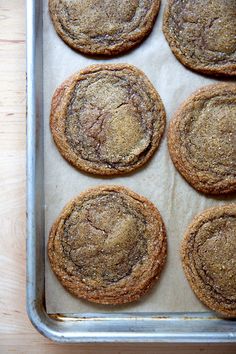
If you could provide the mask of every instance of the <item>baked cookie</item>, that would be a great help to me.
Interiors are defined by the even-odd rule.
[[[86,191],[68,203],[54,224],[49,235],[48,248],[48,256],[53,270],[64,287],[70,292],[79,298],[83,298],[89,301],[104,304],[121,304],[137,300],[144,295],[158,278],[165,262],[167,250],[167,245],[165,229],[161,216],[153,204],[145,198],[123,187],[115,186],[100,186]]]
[[[204,87],[196,92],[185,101],[177,111],[170,124],[168,135],[168,141],[169,151],[176,168],[191,185],[197,190],[205,193],[214,194],[222,194],[236,191],[236,85],[232,84],[217,84]]]
[[[153,26],[159,10],[161,0],[101,0],[49,0],[49,8],[51,17],[55,28],[60,37],[72,48],[86,54],[95,55],[114,55],[125,52],[139,44],[150,32]]]
[[[227,316],[236,317],[236,204],[230,204],[228,205],[216,207],[206,210],[201,214],[194,218],[185,235],[182,244],[182,261],[185,274],[194,292],[201,301],[211,309]]]
[[[179,61],[190,69],[207,74],[211,74],[236,75],[236,0],[197,0],[199,1],[187,0],[183,1],[177,0],[169,0],[164,13],[163,31],[172,51]]]
[[[146,76],[139,69],[127,64],[102,64],[89,67],[75,74],[63,83],[56,91],[52,100],[50,123],[53,138],[61,154],[74,166],[89,173],[104,175],[117,175],[134,170],[141,166],[151,157],[158,146],[165,127],[165,111],[160,97]]]

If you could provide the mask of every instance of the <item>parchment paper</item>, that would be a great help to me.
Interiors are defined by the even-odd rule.
[[[111,59],[105,60],[89,58],[77,53],[72,50],[57,36],[50,19],[46,0],[44,4],[44,111],[45,137],[45,206],[46,222],[45,233],[47,241],[49,231],[52,224],[66,203],[72,198],[89,187],[102,184],[117,184],[126,186],[150,199],[158,208],[165,222],[168,238],[168,259],[160,280],[148,295],[138,302],[123,306],[106,306],[93,304],[76,298],[69,294],[59,283],[52,271],[46,254],[46,308],[48,313],[60,313],[123,312],[182,312],[206,311],[206,309],[195,296],[185,278],[182,268],[179,253],[180,243],[186,228],[196,214],[213,205],[223,204],[233,200],[229,198],[215,198],[207,197],[198,193],[190,186],[185,181],[175,169],[168,154],[166,134],[166,130],[160,146],[153,159],[140,170],[132,175],[112,178],[100,178],[81,173],[68,164],[61,156],[53,142],[49,127],[49,115],[51,98],[56,87],[71,74],[91,64],[104,62],[113,63],[125,62],[136,66],[144,71],[158,91],[165,106],[168,122],[180,103],[198,88],[216,81],[188,70],[177,61],[171,51],[165,39],[161,29],[163,11],[166,1],[162,0],[161,10],[152,32],[149,36],[138,48],[127,54]]]

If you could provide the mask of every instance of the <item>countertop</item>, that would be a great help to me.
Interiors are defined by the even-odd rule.
[[[25,155],[26,141],[26,110],[25,73],[25,0],[16,0],[6,1],[0,0],[0,71],[1,75],[0,92],[0,215],[0,267],[1,271],[0,286],[0,353],[75,353],[105,353],[109,354],[122,353],[204,353],[212,353],[219,354],[236,353],[236,346],[222,345],[146,345],[142,344],[132,345],[68,345],[57,345],[42,337],[33,327],[27,317],[25,306],[25,240],[26,236],[25,225],[25,195],[26,191],[25,184],[26,180],[25,173],[26,160]]]

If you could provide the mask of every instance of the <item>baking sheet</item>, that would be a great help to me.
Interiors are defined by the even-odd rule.
[[[116,184],[126,186],[151,200],[158,208],[166,225],[168,240],[168,259],[160,279],[149,294],[136,303],[119,306],[108,306],[92,304],[83,300],[79,300],[68,293],[59,283],[52,271],[46,254],[45,285],[46,309],[48,313],[85,313],[108,312],[193,312],[206,311],[205,307],[200,303],[191,290],[183,273],[179,253],[180,243],[186,228],[196,214],[211,206],[222,204],[235,200],[235,198],[211,198],[200,194],[190,187],[174,168],[167,150],[167,128],[160,146],[153,159],[140,170],[128,176],[109,178],[96,177],[79,172],[66,162],[55,147],[50,133],[49,124],[50,104],[53,93],[57,86],[70,75],[89,65],[97,63],[127,63],[132,64],[143,70],[158,91],[164,103],[167,115],[167,126],[173,113],[182,101],[198,88],[218,81],[189,71],[176,60],[169,47],[161,30],[163,11],[166,0],[162,0],[161,10],[152,32],[146,40],[137,48],[127,54],[107,60],[90,58],[77,53],[71,49],[57,36],[50,19],[48,11],[48,1],[44,0],[44,47],[43,51],[44,71],[44,125],[45,192],[45,227],[46,243],[50,227],[66,203],[72,198],[89,187],[104,184]]]

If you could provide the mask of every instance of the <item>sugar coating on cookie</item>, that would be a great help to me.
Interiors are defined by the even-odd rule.
[[[168,134],[168,145],[170,154],[176,168],[191,185],[200,192],[212,194],[224,194],[236,191],[236,84],[217,84],[204,87],[196,92],[183,103],[174,115],[169,127]]]
[[[105,304],[120,304],[137,300],[146,293],[159,277],[166,259],[167,247],[165,228],[161,217],[155,206],[145,198],[123,187],[115,186],[101,186],[86,191],[68,203],[53,225],[49,236],[48,247],[48,256],[53,270],[64,287],[70,292],[79,298],[83,298],[93,302]]]
[[[65,42],[74,49],[87,54],[94,55],[114,55],[125,52],[134,47],[144,39],[150,32],[155,22],[160,6],[160,0],[71,0],[49,0],[49,8],[51,17],[56,31]]]
[[[194,219],[186,232],[182,245],[182,261],[184,270],[187,278],[193,290],[200,300],[211,309],[227,316],[236,317],[236,204],[230,204],[228,205],[216,207],[206,210]]]
[[[172,51],[181,63],[192,69],[206,74],[231,75],[236,75],[236,0],[200,0],[196,1],[188,0],[183,1],[177,0],[169,0],[165,10],[163,24],[163,31]]]
[[[54,140],[63,157],[76,167],[87,172],[104,175],[117,175],[129,172],[141,166],[153,155],[159,144],[165,128],[165,111],[161,100],[155,89],[145,75],[135,67],[127,64],[101,64],[89,67],[75,74],[63,83],[56,91],[52,99],[50,125]]]

